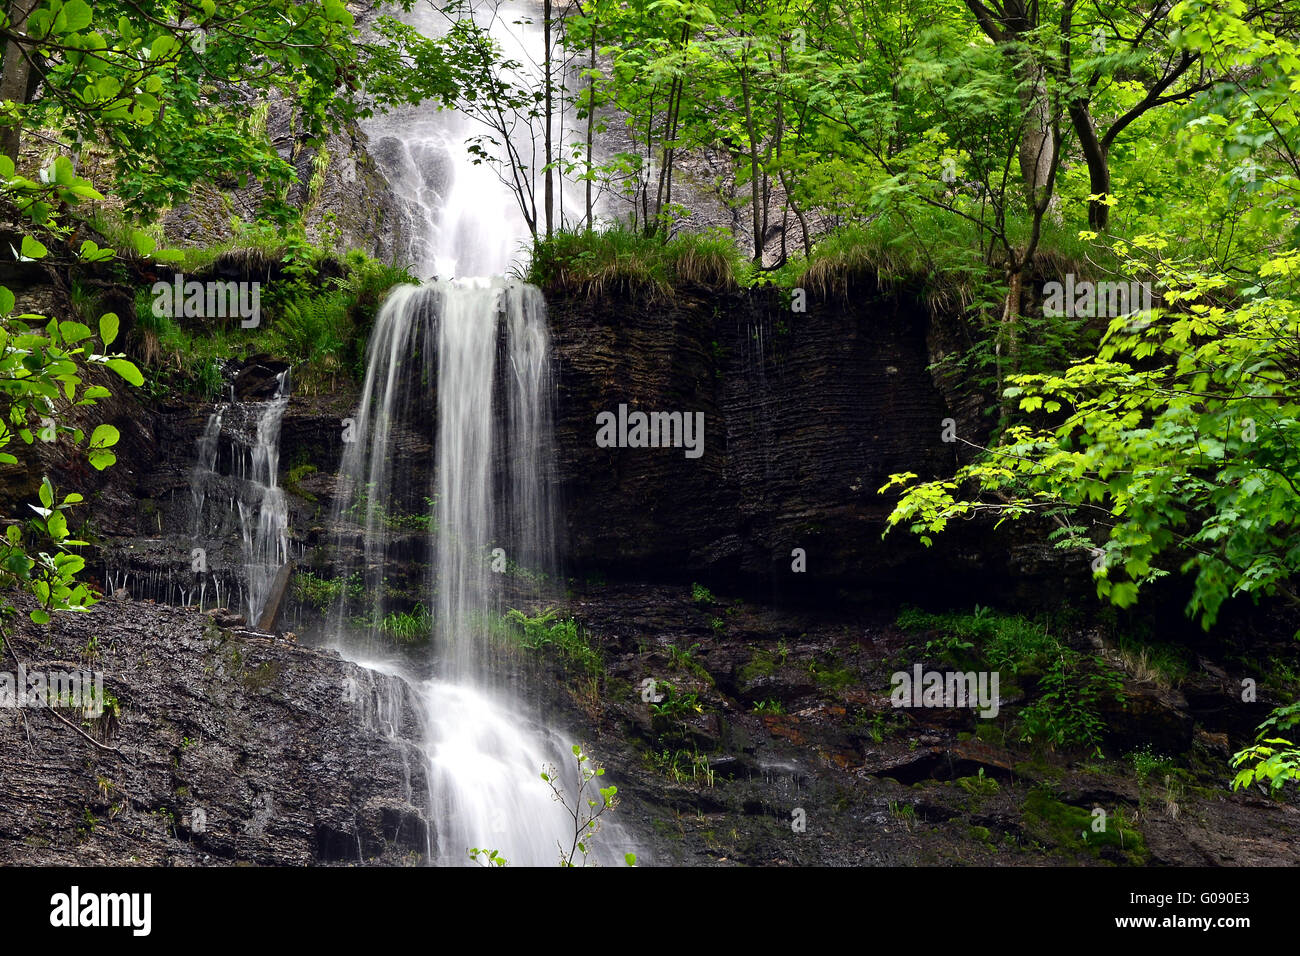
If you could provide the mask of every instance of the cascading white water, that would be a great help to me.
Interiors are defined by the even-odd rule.
[[[518,188],[539,224],[545,221],[541,170],[546,162],[522,113],[507,119],[514,152],[521,165],[500,162],[507,152],[499,131],[461,113],[421,104],[372,118],[364,125],[372,150],[402,208],[407,234],[404,258],[419,277],[472,277],[504,274],[522,257],[532,237],[513,186]],[[485,0],[472,4],[475,23],[489,34],[503,58],[514,65],[504,80],[530,90],[542,89],[541,53],[543,46],[540,5],[523,0]],[[584,185],[555,172],[554,222],[574,224],[584,211]],[[427,36],[441,35],[450,27],[444,4],[427,2],[395,15]],[[572,155],[579,130],[573,125],[572,107],[557,96],[551,130],[557,155]],[[553,65],[552,84],[564,83],[563,67]],[[482,151],[478,156],[468,151],[471,142]],[[462,16],[471,11],[459,6],[453,15]]]
[[[277,390],[274,398],[263,404],[256,417],[255,442],[248,457],[244,480],[248,495],[238,499],[245,571],[247,578],[246,600],[247,620],[256,626],[265,608],[277,573],[288,560],[287,528],[288,524],[287,502],[283,491],[278,485],[280,425],[289,402],[289,374],[287,370],[277,375]]]
[[[495,681],[486,621],[500,605],[499,576],[490,572],[491,548],[501,547],[513,562],[550,575],[555,567],[555,513],[550,488],[552,380],[544,301],[536,288],[498,279],[450,282],[394,289],[375,323],[362,399],[355,420],[356,440],[346,448],[341,468],[343,494],[337,506],[340,523],[352,516],[364,529],[362,552],[374,623],[388,610],[381,587],[399,574],[406,533],[392,529],[391,515],[436,495],[429,552],[433,560],[435,678],[415,682],[423,719],[439,863],[465,863],[471,846],[497,849],[514,864],[551,865],[571,842],[574,823],[539,775],[553,768],[571,805],[578,791],[570,743],[514,702]],[[421,452],[432,436],[435,478],[431,489],[416,488],[407,471],[410,451]],[[620,828],[608,824],[592,859],[615,860],[627,846]],[[340,616],[339,641],[347,648]]]
[[[221,404],[212,411],[197,444],[197,462],[190,478],[194,509],[193,541],[205,544],[221,541],[228,527],[224,511],[237,511],[242,548],[242,610],[250,624],[256,625],[268,601],[275,576],[288,559],[288,509],[284,491],[278,485],[280,427],[290,399],[290,375],[287,370],[276,375],[276,395],[266,402]],[[230,475],[220,474],[222,429],[229,431],[232,445]],[[214,594],[220,599],[220,578],[214,577]],[[206,599],[206,580],[198,585]]]
[[[393,289],[381,310],[370,339],[362,398],[355,417],[355,441],[345,447],[336,515],[342,576],[351,579],[358,551],[368,606],[369,634],[359,648],[340,604],[335,643],[364,662],[381,642],[377,624],[391,609],[383,595],[404,587],[408,608],[412,583],[403,576],[413,549],[409,524],[394,523],[393,514],[431,514],[425,552],[433,576],[420,584],[434,615],[434,677],[412,680],[422,709],[437,863],[466,864],[470,847],[497,849],[514,865],[554,865],[573,840],[574,821],[539,775],[553,769],[570,806],[576,805],[578,783],[570,741],[511,697],[495,665],[488,623],[502,608],[501,577],[490,570],[491,549],[500,547],[515,565],[554,575],[558,524],[553,496],[552,404],[555,397],[544,299],[537,288],[499,278],[515,264],[531,238],[515,198],[490,165],[473,162],[464,141],[483,130],[456,113],[416,106],[368,121],[365,131],[408,220],[407,262],[417,276],[442,280]],[[540,54],[540,28],[517,22],[533,13],[521,2],[498,5],[490,32],[509,57],[524,63]],[[605,823],[591,859],[612,863],[631,847],[620,825]],[[439,34],[446,24],[430,3],[399,15],[426,35]],[[432,486],[420,486],[412,461],[434,461]],[[515,143],[519,156],[536,157],[537,143]]]

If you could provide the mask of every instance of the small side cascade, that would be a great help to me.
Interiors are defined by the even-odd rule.
[[[278,486],[279,446],[282,419],[289,402],[289,374],[288,370],[278,374],[276,396],[262,406],[256,417],[256,435],[255,442],[246,460],[242,462],[244,487],[247,493],[238,499],[246,579],[245,608],[249,623],[257,623],[266,608],[277,574],[289,560],[287,536],[288,512],[284,491]]]
[[[191,530],[194,560],[190,571],[196,582],[192,585],[206,598],[239,589],[239,609],[249,623],[256,626],[268,604],[279,572],[290,559],[287,498],[278,483],[281,424],[291,396],[291,377],[288,369],[275,375],[276,387],[273,397],[263,402],[226,402],[214,407],[197,442],[196,461],[190,480],[194,514]],[[234,575],[224,573],[213,559],[236,534],[240,543],[240,566]]]

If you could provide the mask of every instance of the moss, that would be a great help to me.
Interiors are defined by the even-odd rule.
[[[277,662],[267,661],[256,668],[247,672],[243,676],[245,687],[252,692],[257,692],[263,690],[280,677],[281,665]]]
[[[1150,858],[1141,833],[1127,824],[1120,811],[1107,814],[1104,830],[1098,832],[1093,829],[1094,819],[1092,810],[1073,806],[1057,800],[1044,788],[1035,788],[1027,795],[1022,808],[1022,823],[1029,832],[1056,845],[1062,849],[1076,853],[1088,853],[1095,857],[1122,861],[1134,865],[1142,865]]]
[[[855,676],[849,668],[831,665],[827,666],[817,666],[811,673],[819,687],[835,691],[841,690],[854,682]]]
[[[992,845],[991,831],[985,827],[972,825],[968,827],[968,834],[973,838],[980,842]]]
[[[975,738],[982,742],[992,745],[999,746],[1005,746],[1005,732],[1002,728],[991,722],[979,722],[975,730]]]
[[[764,650],[757,650],[751,660],[739,672],[740,680],[744,683],[750,683],[761,677],[773,676],[777,668],[777,663],[772,653]]]
[[[284,484],[285,489],[298,497],[313,503],[317,500],[314,495],[302,489],[300,484],[303,478],[317,471],[317,467],[312,464],[303,464],[291,469],[286,477]]]

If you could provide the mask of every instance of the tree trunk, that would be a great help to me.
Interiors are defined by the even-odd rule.
[[[1043,67],[1035,63],[1028,63],[1023,67],[1024,81],[1021,91],[1021,99],[1024,111],[1024,128],[1019,147],[1019,162],[1025,189],[1027,207],[1032,214],[1044,191],[1049,188],[1049,177],[1056,148]]]
[[[751,178],[752,223],[754,243],[753,263],[761,268],[763,261],[764,238],[762,230],[762,205],[757,136],[753,115],[751,94],[747,64],[742,58],[740,73],[745,122],[747,135]]]
[[[553,156],[552,125],[553,105],[551,32],[552,26],[552,0],[543,0],[544,38],[544,156],[545,162],[544,181],[545,229],[547,238],[551,238],[553,231]]]
[[[598,19],[593,19],[591,26],[591,40],[589,60],[588,111],[585,148],[585,167],[586,176],[585,189],[586,225],[588,229],[594,229],[592,164],[594,132],[595,96],[595,73],[597,46]]]
[[[0,75],[0,101],[10,101],[21,105],[28,103],[31,62],[17,43],[9,42],[5,47]],[[40,0],[11,0],[7,9],[11,32],[25,35],[28,17]],[[19,154],[22,126],[18,118],[13,123],[0,129],[0,152],[16,162]]]
[[[1090,180],[1090,193],[1094,195],[1109,194],[1110,182],[1107,147],[1099,140],[1086,102],[1077,100],[1068,105],[1069,114],[1088,168]],[[1109,207],[1106,203],[1094,200],[1089,203],[1089,227],[1099,233],[1108,227]]]

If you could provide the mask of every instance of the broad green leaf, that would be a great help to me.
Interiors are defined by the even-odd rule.
[[[144,379],[138,368],[131,362],[125,359],[111,358],[104,363],[130,384],[137,386],[143,385]]]
[[[99,321],[99,330],[102,343],[106,346],[110,345],[117,337],[119,326],[119,319],[116,314],[111,312],[103,314]]]
[[[24,235],[21,244],[21,254],[24,258],[33,260],[42,258],[47,255],[47,250],[46,246],[34,238],[28,235]]]
[[[105,449],[114,446],[120,440],[120,431],[112,425],[102,424],[93,429],[89,447],[97,449]]]

